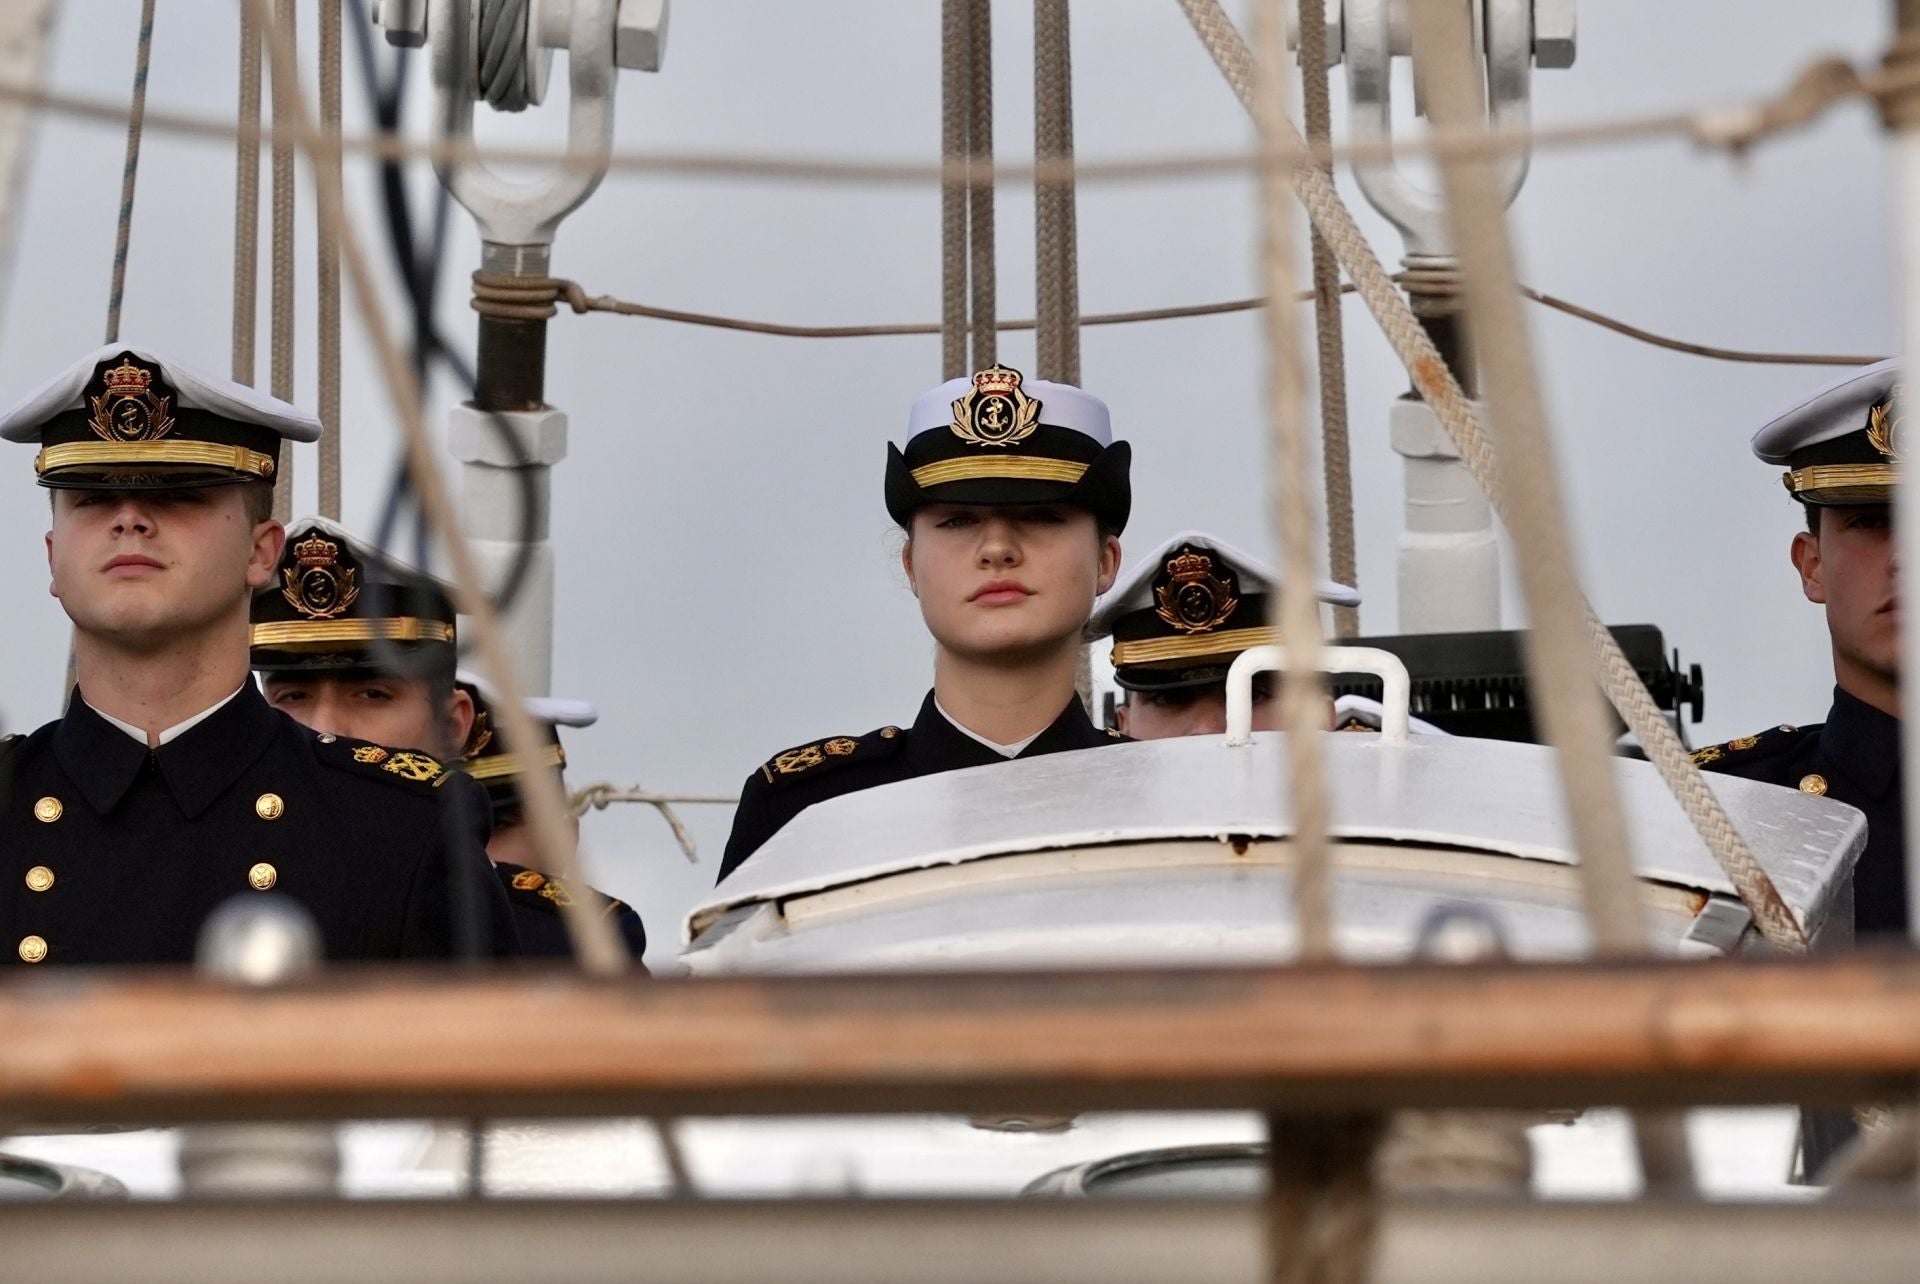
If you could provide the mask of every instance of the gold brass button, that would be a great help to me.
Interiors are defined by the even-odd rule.
[[[261,862],[252,866],[248,873],[248,882],[254,890],[265,891],[274,887],[277,881],[277,871],[271,863]]]
[[[63,805],[58,798],[46,796],[39,799],[34,805],[34,815],[41,822],[50,824],[59,820],[63,813]]]
[[[39,935],[29,935],[21,939],[18,946],[18,956],[24,962],[31,964],[41,962],[46,958],[49,951],[47,942]]]
[[[25,882],[29,890],[36,892],[44,892],[50,889],[55,881],[55,876],[51,869],[41,864],[30,869],[25,876]]]
[[[1801,778],[1798,786],[1800,791],[1817,796],[1825,795],[1828,791],[1828,783],[1822,775],[1815,773],[1809,773]]]
[[[263,820],[271,821],[277,819],[284,814],[285,807],[282,798],[277,794],[269,792],[261,794],[257,799],[255,805],[256,814]]]

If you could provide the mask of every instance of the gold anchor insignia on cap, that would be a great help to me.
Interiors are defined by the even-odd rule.
[[[339,544],[316,533],[292,546],[295,565],[282,567],[282,596],[298,611],[311,619],[329,619],[344,613],[357,600],[358,590],[356,568],[340,563],[341,549]]]
[[[58,798],[51,796],[41,797],[35,804],[33,811],[35,818],[43,823],[51,824],[59,820],[63,814],[63,805]]]
[[[24,881],[28,889],[34,892],[44,892],[50,889],[56,880],[53,871],[44,865],[36,865],[27,871]]]
[[[20,940],[17,949],[18,957],[24,962],[31,964],[42,962],[48,956],[49,946],[45,939],[37,935],[28,935]]]
[[[1887,399],[1871,407],[1867,432],[1869,443],[1890,462],[1900,462],[1898,443],[1900,420],[1895,404],[1901,396],[1901,387],[1895,384]]]
[[[970,391],[952,403],[952,431],[963,440],[979,446],[1011,446],[1031,435],[1038,426],[1042,403],[1022,390],[1023,377],[1019,371],[997,364],[974,374]]]
[[[268,891],[277,884],[277,870],[271,863],[261,862],[255,864],[249,869],[247,877],[250,886],[257,891]]]
[[[1824,777],[1817,773],[1809,773],[1801,778],[1798,785],[1799,791],[1820,797],[1828,792],[1828,783]]]
[[[1211,631],[1230,618],[1239,605],[1237,576],[1228,568],[1216,569],[1213,557],[1188,545],[1182,545],[1181,549],[1165,563],[1153,586],[1157,616],[1178,632],[1190,634]]]
[[[107,442],[134,442],[155,441],[166,436],[174,426],[171,395],[156,392],[153,387],[158,371],[151,367],[137,363],[130,358],[104,372],[102,392],[88,395],[92,411],[88,424],[98,436]]]
[[[268,821],[276,820],[284,814],[285,806],[283,799],[275,793],[269,792],[260,795],[256,800],[254,808],[260,819]]]

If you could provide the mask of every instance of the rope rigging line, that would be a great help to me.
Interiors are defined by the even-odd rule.
[[[993,125],[991,0],[967,0],[968,134],[966,151],[969,219],[968,223],[970,298],[971,366],[977,370],[997,363],[997,279],[995,225],[995,178],[993,154]]]
[[[236,114],[235,238],[232,315],[232,379],[251,387],[256,377],[259,204],[261,135],[262,57],[260,35],[251,6],[241,5],[238,100]]]
[[[675,804],[737,806],[739,795],[707,794],[674,794],[652,791],[637,785],[623,788],[608,782],[595,782],[573,793],[569,799],[569,809],[576,818],[591,810],[603,810],[614,804],[639,804],[653,807],[667,824],[689,863],[698,863],[697,844],[691,832],[674,809]]]
[[[1598,674],[1607,695],[1652,760],[1702,840],[1735,887],[1761,935],[1779,949],[1802,953],[1808,944],[1802,928],[1704,780],[1606,626],[1583,600],[1586,628]],[[1357,225],[1326,173],[1311,165],[1295,165],[1292,170],[1297,195],[1322,231],[1408,372],[1415,387],[1448,432],[1475,481],[1506,521],[1496,462],[1471,403]],[[1182,9],[1236,95],[1252,110],[1254,63],[1243,39],[1215,0],[1180,0]]]
[[[943,323],[892,323],[822,326],[771,322],[648,305],[604,295],[591,295],[576,282],[562,278],[488,277],[476,273],[476,281],[489,281],[484,292],[476,285],[474,309],[490,314],[531,319],[553,317],[562,298],[576,314],[600,312],[769,336],[814,339],[943,335]],[[1657,348],[1726,362],[1826,366],[1858,366],[1884,359],[1873,355],[1757,351],[1702,344],[1668,337],[1523,284],[1519,292],[1535,303]],[[1215,316],[1256,310],[1267,305],[1263,296],[1191,305],[1080,315],[1079,326],[1102,326]],[[1000,333],[1035,330],[1038,318],[999,321]],[[1293,296],[1296,302],[1314,301],[1317,294],[1309,289]],[[1342,294],[1355,293],[1356,287],[1350,281],[1339,286]],[[1404,284],[1409,274],[1401,273],[1390,279]]]
[[[136,63],[127,122],[126,148],[105,334],[105,342],[113,343],[119,340],[126,271],[138,170],[146,109],[146,94],[151,58],[152,35],[155,17],[155,0],[144,0],[138,37]]]
[[[525,707],[525,692],[506,646],[496,605],[485,593],[473,553],[461,533],[453,500],[440,470],[436,447],[424,423],[420,386],[409,359],[393,338],[375,279],[338,192],[318,183],[315,188],[318,219],[338,238],[343,269],[375,352],[405,443],[409,477],[425,523],[447,552],[457,609],[470,617],[482,668],[500,696],[494,705],[508,750],[542,742]],[[523,802],[537,853],[564,879],[586,886],[575,846],[567,840],[567,803],[558,782],[537,771],[523,780]],[[268,37],[276,111],[283,111],[313,163],[321,162],[329,148],[323,132],[312,129],[299,87],[292,33],[276,23],[266,0],[245,0]],[[625,972],[630,962],[623,940],[588,897],[577,896],[559,906],[582,969],[598,976]]]
[[[325,428],[319,444],[318,508],[321,515],[334,520],[340,519],[342,499],[341,456],[341,346],[340,271],[338,241],[332,230],[324,226],[318,228],[316,270],[318,415]],[[323,129],[334,146],[320,155],[314,168],[314,182],[328,184],[337,194],[342,188],[342,161],[337,145],[341,130],[343,61],[341,5],[331,0],[322,0],[319,18],[320,108]]]
[[[938,330],[942,337],[942,380],[957,378],[966,373],[968,292],[967,271],[967,185],[954,175],[965,151],[967,134],[967,79],[966,0],[942,0],[941,152],[944,172],[941,188],[942,320]]]
[[[1632,956],[1648,953],[1648,934],[1625,816],[1611,765],[1613,737],[1603,698],[1590,679],[1591,658],[1582,629],[1582,600],[1541,390],[1518,294],[1513,251],[1506,231],[1504,196],[1488,161],[1455,159],[1441,167],[1442,186],[1493,433],[1497,435],[1506,493],[1502,497],[1531,626],[1523,650],[1529,683],[1556,698],[1541,702],[1540,726],[1552,746],[1578,857],[1575,869],[1595,955]],[[1459,128],[1485,115],[1468,11],[1457,3],[1416,5],[1412,16],[1429,108],[1436,120]],[[1634,1116],[1643,1174],[1650,1183],[1674,1186],[1691,1182],[1690,1161],[1676,1117]]]
[[[1066,176],[1035,184],[1036,340],[1038,378],[1077,386],[1081,384],[1077,263],[1076,188],[1071,174],[1074,154],[1069,0],[1035,0],[1035,156],[1062,168]]]
[[[296,196],[293,141],[277,136],[271,148],[270,327],[269,390],[272,396],[287,403],[294,399],[295,273],[294,265]],[[276,126],[291,118],[286,105],[300,91],[296,80],[282,86],[279,82],[282,75],[295,76],[298,0],[274,0],[273,40],[284,41],[288,55],[284,63],[277,57],[270,63],[274,78],[273,115]],[[283,523],[291,521],[295,452],[287,449],[274,481],[274,517]]]
[[[1335,582],[1359,588],[1347,408],[1341,284],[1338,264],[1322,233],[1309,227],[1322,437],[1323,488],[1325,493],[1329,575]],[[1327,0],[1300,0],[1299,56],[1303,85],[1303,115],[1308,142],[1318,149],[1330,146],[1332,134],[1329,74],[1327,63]],[[1335,636],[1348,639],[1360,635],[1359,607],[1342,605],[1333,607]],[[1331,175],[1331,161],[1321,166]]]
[[[1236,149],[1076,163],[1070,175],[1080,182],[1127,182],[1250,172],[1270,158],[1337,163],[1383,161],[1396,157],[1497,156],[1510,152],[1681,138],[1705,148],[1743,155],[1765,141],[1810,124],[1834,106],[1861,100],[1885,110],[1920,90],[1920,65],[1906,62],[1865,72],[1848,66],[1844,77],[1817,63],[1780,94],[1747,102],[1507,130],[1430,131],[1422,138],[1390,142],[1360,140],[1318,150],[1299,138],[1271,153]],[[612,152],[603,163],[607,173],[766,179],[780,181],[919,184],[968,179],[965,164],[841,160],[733,153],[631,149]],[[474,145],[470,140],[405,138],[393,130],[347,136],[338,145],[345,154],[389,160],[426,159],[445,166],[529,164],[601,170],[600,159],[540,145]],[[312,147],[326,143],[317,127],[250,125],[203,113],[150,110],[144,122],[147,129],[224,142],[239,134],[257,141]],[[0,101],[56,112],[76,119],[126,127],[129,110],[111,100],[50,90],[36,82],[0,79]],[[1069,176],[1060,164],[1012,162],[997,166],[997,177],[1022,183]],[[1802,81],[1816,84],[1817,97]]]

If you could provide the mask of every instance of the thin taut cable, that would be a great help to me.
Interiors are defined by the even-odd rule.
[[[250,5],[241,4],[241,16],[236,144],[233,292],[232,315],[232,377],[236,382],[252,386],[256,377],[257,280],[258,272],[260,126],[262,89],[262,58],[260,36]]]
[[[294,265],[296,200],[293,139],[277,137],[270,152],[272,173],[270,393],[279,400],[291,402],[294,395],[295,278]],[[290,447],[284,453],[275,483],[274,515],[281,522],[290,521],[295,454]],[[284,41],[290,53],[296,51],[297,0],[274,0],[274,39]],[[276,129],[289,122],[285,112],[286,95],[298,93],[298,86],[274,84],[273,118]],[[277,79],[283,65],[276,59],[272,65]]]
[[[127,129],[126,148],[105,339],[108,344],[119,340],[126,268],[145,115],[147,87],[155,13],[155,0],[144,0]]]
[[[318,415],[325,428],[319,444],[318,508],[322,516],[338,521],[341,513],[341,332],[339,247],[335,231],[323,222],[317,234],[317,371]],[[337,195],[341,191],[342,166],[338,143],[341,136],[342,90],[342,37],[340,0],[322,0],[319,16],[319,91],[322,128],[333,146],[315,156],[314,182],[328,184]]]

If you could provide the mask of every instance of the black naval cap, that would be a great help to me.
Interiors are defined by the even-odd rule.
[[[889,443],[885,490],[887,510],[896,523],[908,528],[915,510],[934,502],[992,505],[1059,503],[1087,509],[1112,533],[1124,529],[1130,510],[1130,445],[1113,440],[1109,410],[1102,400],[1072,385],[1025,378],[1018,370],[998,365],[946,382],[917,398],[901,440]]]
[[[134,490],[179,489],[252,481],[272,482],[278,476],[282,440],[310,442],[319,438],[323,426],[313,415],[242,384],[211,376],[145,347],[116,343],[100,348],[33,393],[0,420],[0,439],[41,445],[34,464],[40,485],[53,488]]]
[[[475,718],[458,767],[486,788],[497,829],[512,820],[522,806],[521,781],[529,767],[563,772],[567,761],[557,728],[584,728],[598,722],[598,709],[585,701],[544,696],[528,697],[523,706],[543,742],[532,754],[509,752],[495,724],[490,688],[479,676],[462,670],[457,679],[474,701]]]
[[[1763,462],[1787,466],[1783,481],[1791,496],[1804,503],[1819,505],[1859,505],[1893,503],[1899,471],[1899,362],[1888,360],[1865,366],[1819,389],[1768,423],[1752,438],[1752,450]]]
[[[1246,649],[1280,642],[1279,631],[1270,626],[1271,596],[1281,577],[1273,568],[1215,536],[1192,530],[1176,534],[1128,569],[1096,605],[1088,628],[1092,637],[1113,636],[1111,658],[1117,684],[1128,691],[1160,691],[1202,686],[1223,681],[1233,661]],[[1322,580],[1315,591],[1320,600],[1334,605],[1358,606],[1360,595],[1351,587]]]
[[[388,555],[326,518],[311,517],[292,523],[274,580],[254,594],[251,609],[251,664],[261,672],[390,671],[452,673],[456,657],[456,615],[449,588],[443,582]]]

